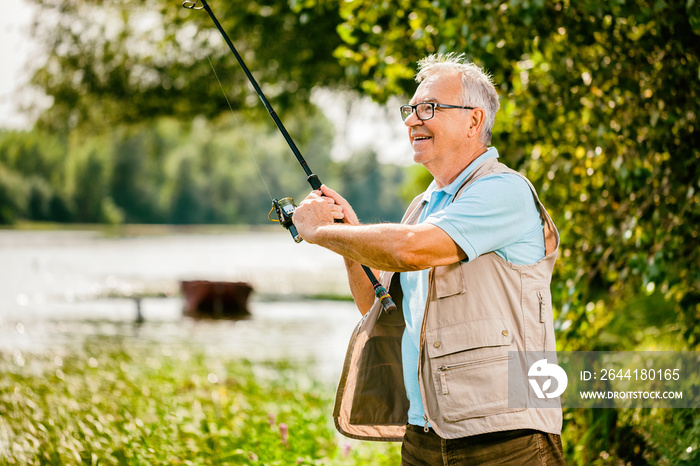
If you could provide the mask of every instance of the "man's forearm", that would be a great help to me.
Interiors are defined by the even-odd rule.
[[[375,297],[374,289],[370,281],[362,267],[359,263],[346,258],[345,262],[351,294],[358,308],[363,315],[368,312],[373,304]],[[380,272],[373,270],[376,278]]]
[[[391,223],[368,225],[334,223],[334,213],[329,203],[317,195],[313,193],[295,209],[293,220],[302,238],[310,243],[317,244],[339,254],[348,259],[378,270],[398,272],[421,270],[431,267],[451,264],[466,258],[466,255],[444,230],[429,223],[411,225]]]
[[[405,225],[395,224],[357,225],[331,224],[319,227],[311,242],[335,252],[352,261],[365,265],[374,269],[398,272],[424,269],[426,267],[411,260],[411,250],[407,245],[410,241],[412,234]]]

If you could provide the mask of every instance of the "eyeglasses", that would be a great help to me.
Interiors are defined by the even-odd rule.
[[[451,109],[473,109],[476,107],[459,106],[429,102],[422,102],[414,105],[407,104],[400,107],[401,115],[404,121],[415,111],[418,119],[422,121],[428,120],[433,118],[435,113],[435,107]]]

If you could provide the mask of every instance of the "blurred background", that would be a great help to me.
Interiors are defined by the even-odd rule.
[[[334,380],[357,315],[343,275],[342,259],[315,247],[294,244],[284,230],[267,227],[270,197],[303,199],[308,190],[304,175],[206,13],[182,9],[178,1],[19,0],[3,6],[0,35],[0,350],[9,353],[66,344],[97,333],[160,340],[193,341],[242,356],[315,358],[326,380]],[[492,74],[502,100],[492,142],[505,163],[530,178],[560,231],[562,242],[552,287],[559,350],[699,350],[700,276],[698,247],[700,136],[698,130],[700,63],[700,8],[695,0],[593,2],[519,1],[450,2],[238,0],[210,4],[316,174],[350,201],[363,222],[398,221],[408,202],[431,181],[425,169],[413,166],[398,108],[413,94],[415,61],[433,52],[462,52]],[[695,410],[566,410],[563,442],[571,464],[698,464],[700,419]],[[178,282],[189,279],[247,281],[254,287],[250,319],[236,322],[197,322],[183,318]],[[138,298],[146,322],[133,326]]]

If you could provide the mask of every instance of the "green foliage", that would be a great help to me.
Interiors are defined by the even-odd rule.
[[[272,198],[293,197],[299,202],[310,191],[303,171],[275,127],[267,119],[256,124],[242,114],[229,114],[214,121],[198,118],[187,124],[171,119],[158,119],[147,124],[119,127],[108,135],[91,135],[86,130],[74,130],[69,138],[59,138],[37,130],[30,132],[7,132],[0,135],[0,222],[12,223],[20,219],[42,221],[66,221],[87,223],[266,224]],[[360,163],[335,163],[328,158],[332,133],[326,120],[313,109],[298,109],[297,118],[289,121],[289,130],[298,136],[297,141],[309,164],[326,184],[342,187],[350,201],[363,207],[358,211],[371,219],[399,219],[404,206],[395,193],[402,180],[401,168],[391,166],[380,166],[372,153]],[[57,153],[61,154],[61,164],[52,163]]]
[[[163,346],[113,339],[101,338],[67,354],[26,355],[17,351],[0,355],[0,464],[216,464],[343,465],[364,464],[369,457],[373,464],[398,464],[397,445],[360,444],[350,448],[340,445],[328,415],[332,408],[332,389],[313,380],[298,366],[283,363],[253,364],[220,356],[206,356],[195,348]]]
[[[21,177],[7,169],[7,168],[0,164],[0,224],[11,224],[19,217],[26,207],[27,191],[22,182]]]
[[[32,82],[54,100],[51,108],[42,114],[38,122],[40,127],[63,131],[84,125],[100,131],[125,123],[129,124],[161,116],[173,116],[187,120],[198,114],[211,118],[229,109],[212,71],[210,62],[227,86],[227,97],[234,109],[251,108],[260,111],[258,98],[253,95],[244,75],[206,12],[183,9],[180,1],[150,0],[145,2],[136,0],[118,1],[69,0],[57,3],[50,0],[33,0],[40,8],[33,37],[46,48],[48,59],[35,71]],[[262,3],[246,0],[229,2],[212,2],[212,8],[275,107],[286,110],[301,101],[307,101],[312,86],[337,84],[343,75],[343,70],[332,57],[333,50],[341,41],[333,32],[339,19],[331,3],[276,0]]]
[[[608,4],[540,1],[530,2],[406,2],[398,0],[386,2],[347,1],[340,6],[344,21],[339,28],[346,43],[335,55],[358,82],[357,86],[380,101],[397,92],[411,94],[416,84],[409,81],[415,61],[430,52],[458,52],[467,54],[491,72],[502,96],[502,109],[494,129],[494,143],[508,164],[524,172],[536,184],[562,235],[562,255],[554,282],[554,297],[560,313],[557,324],[563,349],[624,349],[600,338],[613,315],[636,315],[653,307],[637,300],[632,308],[630,298],[658,289],[675,318],[671,325],[684,336],[681,348],[699,347],[700,275],[696,228],[700,215],[697,191],[699,186],[700,140],[697,125],[700,54],[697,24],[698,13],[694,2],[613,2]]]
[[[700,459],[700,423],[694,409],[578,409],[565,412],[564,448],[566,457],[570,463],[585,465],[637,464],[662,465],[679,465],[688,466],[697,464]]]
[[[19,150],[18,139],[33,141],[43,137],[42,132],[6,133],[0,144],[0,161],[9,164],[2,177],[5,195],[2,203],[8,219],[59,220],[94,223],[124,220],[130,223],[264,223],[270,201],[249,156],[245,133],[260,135],[266,142],[257,146],[258,153],[251,154],[263,163],[275,158],[289,158],[280,142],[258,125],[248,125],[244,128],[234,128],[229,120],[214,125],[199,119],[193,126],[169,120],[158,120],[149,125],[122,127],[109,136],[85,136],[77,131],[63,144],[64,164],[49,171],[38,171],[26,176],[21,175],[22,164],[15,161],[42,160],[51,156],[38,148],[31,153]],[[60,218],[56,215],[33,216],[53,193],[67,200],[67,218]],[[298,183],[290,183],[285,172],[272,173],[265,174],[275,181],[279,189],[297,189],[303,182],[303,171],[298,177]],[[27,208],[28,200],[39,207],[32,210]],[[231,146],[242,151],[230,151]]]
[[[65,190],[66,178],[66,170],[62,163],[64,140],[43,132],[38,131],[32,134],[21,132],[0,132],[0,223],[12,223],[17,220],[29,216],[34,219],[42,221],[52,220],[57,221],[67,220],[69,216]]]

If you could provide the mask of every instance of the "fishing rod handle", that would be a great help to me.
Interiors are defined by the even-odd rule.
[[[316,175],[312,173],[312,174],[307,177],[307,181],[311,186],[313,190],[321,190],[322,182],[321,184],[320,180],[317,175]]]
[[[398,309],[393,300],[386,289],[381,285],[377,286],[379,287],[375,287],[375,295],[380,301],[382,308],[387,314],[391,314]]]
[[[293,238],[295,242],[295,243],[299,243],[303,240],[299,233],[298,232],[295,226],[292,224],[288,229]]]
[[[380,301],[382,308],[387,314],[391,314],[398,309],[390,295],[384,286],[378,281],[369,267],[362,265],[362,267],[366,274],[372,284],[376,298]]]

